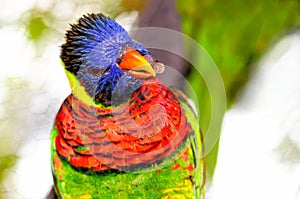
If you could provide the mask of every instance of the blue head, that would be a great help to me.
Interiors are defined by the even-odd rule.
[[[101,14],[90,14],[79,19],[77,24],[71,25],[71,29],[66,32],[66,43],[62,45],[61,58],[65,65],[65,69],[74,74],[89,96],[93,98],[95,103],[101,103],[105,105],[110,105],[112,93],[121,101],[127,97],[126,94],[131,93],[148,77],[155,75],[154,69],[155,61],[151,58],[150,53],[144,45],[131,39],[127,32],[118,24],[113,20]]]

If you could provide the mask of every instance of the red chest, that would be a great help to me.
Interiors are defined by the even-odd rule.
[[[108,168],[121,170],[131,167],[145,166],[160,162],[165,158],[171,155],[176,151],[190,134],[191,128],[187,121],[185,114],[176,96],[156,79],[147,81],[138,91],[133,93],[131,99],[127,102],[116,107],[98,108],[91,106],[87,106],[71,95],[64,101],[56,117],[56,126],[58,130],[58,134],[56,137],[56,147],[59,155],[70,162],[73,166],[78,167],[90,168],[94,170],[104,170]]]

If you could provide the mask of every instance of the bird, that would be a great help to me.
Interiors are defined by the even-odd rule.
[[[144,44],[131,38],[127,31],[113,19],[101,13],[95,14],[85,14],[67,30],[65,35],[66,41],[61,47],[60,57],[71,88],[71,92],[62,103],[57,113],[51,133],[51,167],[55,193],[58,198],[78,198],[82,199],[107,198],[160,198],[164,199],[179,198],[205,198],[205,160],[203,156],[203,146],[202,135],[196,111],[192,107],[189,100],[182,91],[164,85],[156,75],[164,71],[165,65],[154,58]]]

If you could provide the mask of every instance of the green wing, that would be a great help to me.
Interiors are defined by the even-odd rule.
[[[195,112],[197,111],[195,106],[191,100],[187,98],[183,92],[174,88],[172,88],[172,90],[175,94],[181,103],[181,105],[185,111],[188,120],[194,132],[195,132],[193,137],[192,135],[190,138],[192,148],[195,154],[196,159],[195,163],[196,167],[195,186],[199,187],[199,189],[197,189],[200,193],[196,195],[202,196],[199,198],[204,198],[205,190],[206,171],[205,168],[204,150],[203,141],[203,135],[200,127],[199,126],[199,117],[197,113]]]

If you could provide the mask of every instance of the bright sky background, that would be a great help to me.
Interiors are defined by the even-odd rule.
[[[259,64],[259,68],[244,92],[241,96],[241,100],[226,114],[223,129],[220,145],[219,159],[213,186],[209,191],[207,199],[222,199],[226,198],[235,199],[264,199],[268,198],[277,199],[300,199],[300,167],[299,162],[280,161],[285,158],[279,153],[279,147],[284,137],[288,135],[293,140],[299,144],[295,147],[300,148],[300,41],[300,34],[295,33],[280,41],[264,58]],[[24,104],[20,107],[37,115],[46,121],[44,126],[40,128],[33,128],[30,138],[23,141],[24,134],[17,134],[15,144],[10,147],[18,151],[21,159],[10,174],[11,178],[4,183],[10,194],[9,198],[39,199],[44,197],[52,185],[52,178],[50,169],[49,138],[52,122],[56,113],[50,113],[51,118],[43,118],[49,107],[43,105],[48,104],[53,109],[57,110],[61,102],[70,92],[68,83],[59,60],[59,49],[57,44],[47,46],[45,55],[39,59],[34,59],[34,47],[27,42],[22,29],[14,26],[8,26],[0,29],[0,52],[1,56],[0,77],[0,103],[7,93],[3,83],[6,78],[26,78],[30,84],[30,88],[34,91],[41,89],[43,93],[35,98],[35,102],[29,106]],[[0,16],[7,16],[11,20],[11,16],[19,17],[13,13],[20,13],[34,4],[32,0],[14,2],[9,0],[1,0]],[[24,142],[23,148],[18,148],[20,142]],[[32,120],[33,126],[38,124],[36,120]]]

